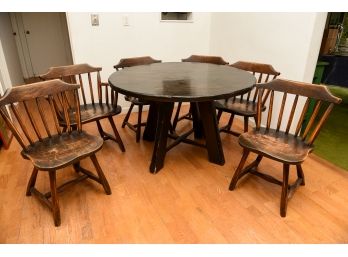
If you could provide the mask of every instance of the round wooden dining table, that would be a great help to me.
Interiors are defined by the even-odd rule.
[[[218,128],[214,100],[224,99],[244,93],[251,89],[256,82],[255,78],[251,73],[225,65],[219,65],[203,63],[177,62],[169,62],[165,63],[159,63],[129,67],[111,74],[108,81],[112,88],[118,92],[128,96],[137,97],[150,103],[149,112],[146,125],[142,139],[149,141],[154,141],[154,146],[150,168],[150,172],[155,173],[162,169],[167,151],[173,147],[167,147],[167,141],[171,125],[171,118],[175,102],[190,102],[193,118],[193,130],[195,134],[195,138],[205,138],[205,146],[207,150],[209,161],[216,164],[223,165],[225,161],[224,155]]]

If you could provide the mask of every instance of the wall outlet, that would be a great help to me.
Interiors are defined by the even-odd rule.
[[[94,26],[99,26],[99,15],[97,14],[91,14],[91,25]]]

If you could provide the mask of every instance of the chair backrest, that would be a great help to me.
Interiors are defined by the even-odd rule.
[[[280,74],[280,72],[276,71],[273,67],[272,65],[268,64],[251,62],[241,61],[237,61],[229,66],[233,67],[247,71],[252,72],[252,74],[256,77],[257,81],[257,83],[265,83],[269,81],[270,80],[276,79]]]
[[[280,79],[276,79],[268,83],[255,85],[260,91],[258,97],[256,130],[259,130],[261,126],[261,122],[262,114],[267,115],[266,129],[270,129],[272,118],[272,116],[278,117],[276,124],[276,131],[281,131],[281,125],[283,120],[287,120],[286,127],[283,131],[288,134],[292,125],[296,125],[294,136],[300,136],[308,145],[312,145],[324,123],[327,119],[334,105],[340,103],[341,99],[334,96],[329,92],[326,86],[314,84],[293,81]],[[299,97],[304,97],[306,100],[302,110],[299,110],[301,114],[297,122],[293,124],[294,116],[299,101]],[[315,103],[313,112],[305,128],[301,129],[304,119],[311,101],[314,101]],[[284,111],[287,99],[289,95],[293,95],[292,107],[288,117],[284,117]],[[275,92],[279,92],[282,97],[281,105],[279,107],[279,113],[277,115],[274,104],[274,96]],[[267,111],[262,112],[262,102],[261,100],[264,94],[270,95],[269,102],[269,107]],[[273,112],[276,115],[272,115]]]
[[[273,67],[273,66],[269,64],[250,62],[243,61],[239,61],[237,62],[232,64],[229,66],[236,68],[250,72],[254,75],[257,80],[257,83],[266,83],[277,78],[280,74],[280,72],[276,71]],[[242,101],[246,98],[247,101],[251,101],[255,103],[257,99],[258,91],[259,90],[255,89],[250,91],[249,92],[238,97],[239,100]],[[267,95],[264,96],[263,103],[264,103],[267,97]],[[233,101],[237,100],[234,96]]]
[[[191,55],[191,56],[185,59],[182,59],[182,62],[194,62],[207,63],[221,65],[226,65],[229,63],[222,59],[222,57],[218,56],[214,56],[196,55]]]
[[[62,115],[66,121],[68,134],[74,130],[71,124],[71,115],[75,115],[76,123],[72,124],[81,132],[80,103],[79,104],[78,91],[79,85],[75,84],[69,84],[58,79],[54,80],[40,82],[14,87],[6,91],[4,95],[0,100],[0,113],[6,123],[24,150],[36,142],[55,135],[61,135],[62,132],[58,122],[58,115]],[[69,104],[67,93],[70,92],[73,96],[73,105]],[[13,121],[10,116],[8,110],[12,113]],[[18,121],[14,122],[14,117]],[[54,122],[54,128],[52,125]]]
[[[95,104],[96,103],[105,103],[110,104],[117,105],[117,94],[109,87],[107,83],[102,83],[100,75],[101,67],[94,67],[87,64],[77,64],[73,65],[52,67],[44,74],[39,77],[44,80],[55,79],[61,79],[67,82],[72,83],[76,83],[80,84],[80,90],[82,98],[82,102],[85,106],[89,103]],[[94,96],[94,91],[95,85],[97,88],[97,101]],[[86,96],[87,91],[90,97]]]
[[[116,70],[122,69],[128,67],[136,66],[141,65],[145,65],[150,64],[163,62],[160,60],[156,60],[149,56],[144,56],[140,57],[124,58],[120,59],[119,63],[113,66]]]

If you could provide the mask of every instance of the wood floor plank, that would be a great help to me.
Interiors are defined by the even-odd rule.
[[[86,181],[70,187],[59,195],[62,223],[58,228],[54,226],[52,216],[49,210],[34,198],[25,196],[26,185],[32,169],[31,163],[20,156],[20,147],[14,139],[9,150],[0,149],[0,243],[348,243],[348,172],[329,163],[312,154],[303,165],[307,186],[300,187],[289,202],[286,219],[279,216],[279,205],[281,188],[254,176],[247,176],[238,183],[236,190],[229,191],[228,186],[241,157],[242,151],[235,136],[221,134],[226,162],[224,166],[209,163],[206,149],[185,144],[181,144],[169,151],[166,157],[164,167],[158,174],[154,175],[149,172],[153,144],[144,140],[136,144],[134,132],[127,128],[121,129],[122,114],[114,118],[127,151],[122,154],[114,142],[106,141],[102,150],[97,153],[97,157],[111,187],[112,195],[105,195],[102,187],[94,181]],[[271,160],[264,159],[258,168],[281,179],[282,173],[281,165]],[[49,190],[48,175],[40,171],[37,180],[37,187],[44,192]],[[61,183],[76,175],[70,166],[57,173],[57,181]],[[183,132],[190,128],[190,122],[185,120],[178,123],[177,130]],[[98,135],[96,125],[92,123],[83,127],[90,134]],[[81,166],[94,171],[93,166],[90,160],[83,160]],[[237,119],[233,129],[243,130],[243,123]],[[296,180],[296,169],[290,168],[290,181]],[[103,121],[102,125],[109,134],[113,131],[109,124]],[[227,122],[228,116],[223,113],[221,123]],[[252,162],[255,155],[251,154],[246,163]],[[136,120],[136,114],[132,114],[131,120]],[[182,113],[188,110],[183,106]]]

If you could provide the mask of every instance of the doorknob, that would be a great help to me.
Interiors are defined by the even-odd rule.
[[[26,34],[30,34],[30,30],[29,32],[27,29]]]

